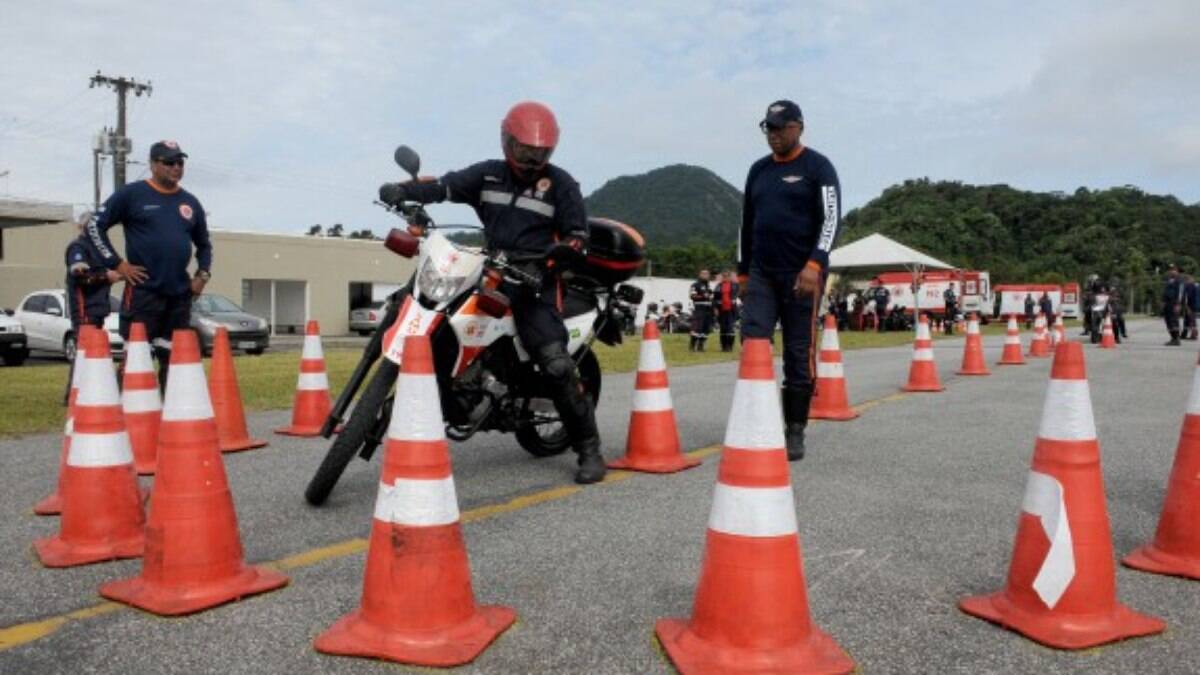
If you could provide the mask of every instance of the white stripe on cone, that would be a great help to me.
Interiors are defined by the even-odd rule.
[[[298,380],[297,389],[301,391],[308,391],[329,390],[329,384],[326,372],[310,373],[303,372],[299,374]]]
[[[1192,415],[1200,415],[1200,366],[1198,366],[1195,371],[1192,390],[1189,399],[1187,409],[1187,414]]]
[[[782,417],[778,391],[773,380],[752,380],[740,379],[736,381],[732,407],[724,441],[726,447],[748,450],[776,450],[785,447]]]
[[[1088,383],[1086,380],[1069,380],[1051,379],[1047,390],[1038,437],[1049,440],[1074,441],[1093,440],[1097,439]]]
[[[1021,343],[1020,336],[1017,334],[1010,334],[1006,336],[1004,344],[1009,345],[1020,345]]]
[[[979,335],[980,331],[978,321],[973,319],[968,322],[967,329],[967,335]]]
[[[844,379],[844,364],[840,362],[825,362],[817,361],[817,378]]]
[[[452,524],[460,520],[453,478],[449,476],[443,479],[416,479],[396,478],[391,487],[381,481],[374,512],[374,519],[384,522],[409,526],[436,526]]]
[[[932,348],[923,347],[914,349],[913,357],[912,361],[933,361],[934,359]]]
[[[835,329],[828,329],[823,331],[820,349],[822,351],[840,351],[840,342],[837,330]]]
[[[646,340],[641,343],[639,353],[638,372],[651,372],[666,371],[666,366],[660,341],[658,340]]]
[[[917,327],[916,340],[932,340],[928,323],[924,322],[919,322]]]
[[[319,335],[306,335],[303,343],[302,360],[314,360],[323,359],[323,351]]]
[[[119,432],[103,434],[74,433],[68,452],[67,464],[76,467],[104,467],[131,464],[133,460],[131,445],[125,430]]]
[[[632,407],[633,411],[648,412],[655,412],[671,410],[673,409],[671,396],[668,388],[656,388],[644,390],[640,389],[634,392]]]
[[[212,419],[214,414],[209,395],[204,371],[201,363],[180,363],[171,365],[163,408],[162,421],[188,421]]]
[[[1044,532],[1051,544],[1032,586],[1049,609],[1053,609],[1073,579],[1076,571],[1072,537],[1068,515],[1065,505],[1063,485],[1053,476],[1035,471],[1030,471],[1022,508],[1026,512],[1039,518]]]
[[[121,397],[122,409],[125,414],[132,414],[158,411],[162,409],[162,405],[157,387],[143,390],[127,389],[123,392]]]
[[[419,374],[401,373],[397,388],[393,410],[387,434],[388,439],[419,441],[439,441],[445,438],[436,376],[432,374]]]
[[[752,537],[770,537],[796,534],[798,530],[791,486],[766,488],[758,487],[751,488],[731,486],[718,482],[715,487],[712,508],[708,527],[712,530],[728,534]]]
[[[129,341],[126,352],[126,362],[125,373],[131,373],[154,372],[153,362],[150,345],[145,341]]]
[[[76,402],[78,406],[114,406],[120,404],[120,396],[118,390],[115,373],[110,358],[85,358],[81,367],[83,373],[80,380],[80,390]]]

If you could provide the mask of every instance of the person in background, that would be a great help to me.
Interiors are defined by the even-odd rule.
[[[947,335],[952,335],[954,322],[957,315],[957,309],[958,299],[952,286],[948,286],[943,294],[944,304],[944,320],[943,318],[944,332]]]
[[[1183,327],[1181,338],[1185,340],[1197,340],[1197,309],[1200,305],[1200,297],[1197,284],[1191,275],[1183,275],[1184,297],[1182,305],[1183,321]]]
[[[875,313],[877,321],[877,332],[885,332],[887,329],[886,325],[888,315],[887,310],[890,299],[890,292],[882,283],[873,290],[873,297],[875,301]]]
[[[1180,327],[1179,322],[1183,305],[1185,289],[1184,284],[1175,265],[1170,265],[1168,271],[1162,296],[1164,321],[1166,325],[1170,338],[1164,346],[1180,346]]]
[[[708,335],[711,331],[713,319],[713,293],[710,283],[710,272],[706,269],[700,269],[697,280],[690,286],[689,297],[693,304],[691,319],[691,330],[689,346],[689,351],[696,351],[703,352]]]
[[[1052,298],[1049,297],[1047,292],[1044,292],[1039,300],[1039,307],[1046,320],[1048,331],[1053,326],[1055,317]]]
[[[736,325],[738,317],[738,309],[740,289],[731,270],[724,270],[721,279],[716,288],[715,293],[714,304],[720,332],[721,352],[732,352],[736,341]]]
[[[1024,303],[1024,312],[1026,329],[1028,330],[1032,328],[1036,313],[1036,304],[1031,293],[1027,293]]]
[[[103,328],[105,320],[111,311],[110,293],[112,285],[121,278],[117,272],[106,268],[101,260],[96,257],[88,246],[86,228],[94,215],[90,212],[84,212],[77,221],[77,237],[70,242],[65,250],[66,279],[65,284],[69,318],[72,332],[76,337],[77,350],[81,326],[85,325]],[[71,358],[63,401],[64,406],[68,404],[75,359]]]

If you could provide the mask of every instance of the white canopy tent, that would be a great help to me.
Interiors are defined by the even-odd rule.
[[[881,234],[876,233],[831,251],[829,268],[831,272],[842,274],[851,274],[872,276],[883,272],[907,270],[916,275],[925,269],[954,269],[954,266],[904,245]]]

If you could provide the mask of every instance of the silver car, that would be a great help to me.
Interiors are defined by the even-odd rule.
[[[69,361],[74,361],[77,345],[77,337],[70,322],[65,289],[48,289],[33,292],[23,298],[14,316],[24,326],[28,350],[50,352],[61,355]],[[109,334],[110,350],[115,358],[124,354],[124,341],[118,333],[120,304],[117,298],[110,296],[110,313],[104,323],[104,329]]]
[[[350,311],[349,329],[363,336],[371,335],[378,327],[382,320],[385,313],[385,301],[376,301],[367,306]]]
[[[217,328],[223,326],[227,329],[232,349],[244,351],[248,354],[257,355],[261,354],[269,347],[269,335],[268,322],[264,319],[246,312],[226,297],[213,294],[202,294],[193,299],[190,324],[199,336],[203,352],[207,355],[211,354],[213,341]]]

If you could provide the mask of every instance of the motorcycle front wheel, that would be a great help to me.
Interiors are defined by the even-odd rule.
[[[398,376],[399,366],[385,357],[378,365],[374,374],[353,409],[350,419],[336,438],[306,489],[305,498],[311,505],[319,506],[325,502],[352,459],[379,424],[384,404]]]
[[[563,454],[570,446],[570,439],[560,420],[556,419],[540,423],[531,423],[519,425],[514,433],[521,447],[535,457],[543,458]],[[594,353],[589,350],[578,365],[580,380],[594,407],[598,405],[601,386],[601,374],[599,365]]]

